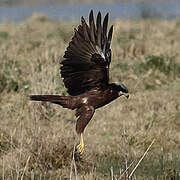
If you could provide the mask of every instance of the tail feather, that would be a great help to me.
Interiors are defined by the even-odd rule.
[[[50,101],[48,102],[54,101],[61,100],[61,96],[55,95],[30,95],[29,98],[30,96],[30,100],[37,101]]]
[[[30,100],[35,101],[44,101],[49,102],[63,106],[64,108],[75,109],[76,107],[76,103],[77,105],[76,99],[74,99],[74,98],[70,96],[66,96],[52,95],[31,95],[29,96]]]

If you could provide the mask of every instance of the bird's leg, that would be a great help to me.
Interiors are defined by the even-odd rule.
[[[80,144],[78,144],[76,148],[77,148],[78,153],[82,155],[84,151],[84,147],[83,134],[81,132],[80,137]]]

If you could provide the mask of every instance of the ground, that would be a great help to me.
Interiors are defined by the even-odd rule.
[[[79,141],[75,131],[75,119],[74,112],[49,103],[29,102],[28,94],[67,94],[59,74],[59,62],[73,34],[73,29],[78,25],[52,21],[44,16],[34,16],[25,22],[17,24],[11,23],[0,24],[0,104],[0,176],[4,179],[96,179],[110,179],[113,175],[114,179],[126,179],[153,140],[153,144],[133,175],[131,179],[177,179],[180,175],[180,63],[180,36],[180,20],[167,21],[163,20],[122,20],[114,21],[114,33],[112,45],[112,62],[110,72],[111,82],[122,82],[128,87],[130,96],[128,100],[122,97],[97,111],[86,129],[84,134],[85,152],[82,156],[72,156],[73,148]],[[133,163],[125,174],[124,170],[132,163]]]

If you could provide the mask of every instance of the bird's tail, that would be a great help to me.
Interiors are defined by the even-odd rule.
[[[29,98],[30,96],[30,100],[35,101],[44,101],[49,102],[63,106],[64,108],[75,109],[77,105],[77,101],[74,97],[68,96],[51,95],[50,95],[30,95]]]

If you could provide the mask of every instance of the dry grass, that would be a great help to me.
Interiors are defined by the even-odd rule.
[[[120,178],[125,169],[133,162],[132,166],[125,172],[121,179],[126,179],[153,140],[155,141],[149,152],[137,168],[131,179],[178,179],[180,172],[180,63],[180,36],[180,21],[141,20],[131,21],[120,21],[112,22],[115,26],[112,48],[113,52],[113,58],[111,68],[111,80],[116,82],[121,81],[126,84],[130,91],[130,96],[128,100],[121,98],[97,111],[85,132],[86,153],[81,157],[75,156],[75,164],[72,160],[73,147],[78,141],[75,132],[75,118],[73,112],[52,104],[30,102],[27,97],[30,93],[66,94],[62,81],[59,77],[59,62],[72,35],[73,29],[77,25],[54,22],[43,16],[35,16],[22,24],[0,24],[0,104],[0,175],[1,179],[70,179],[95,179],[101,179]]]

